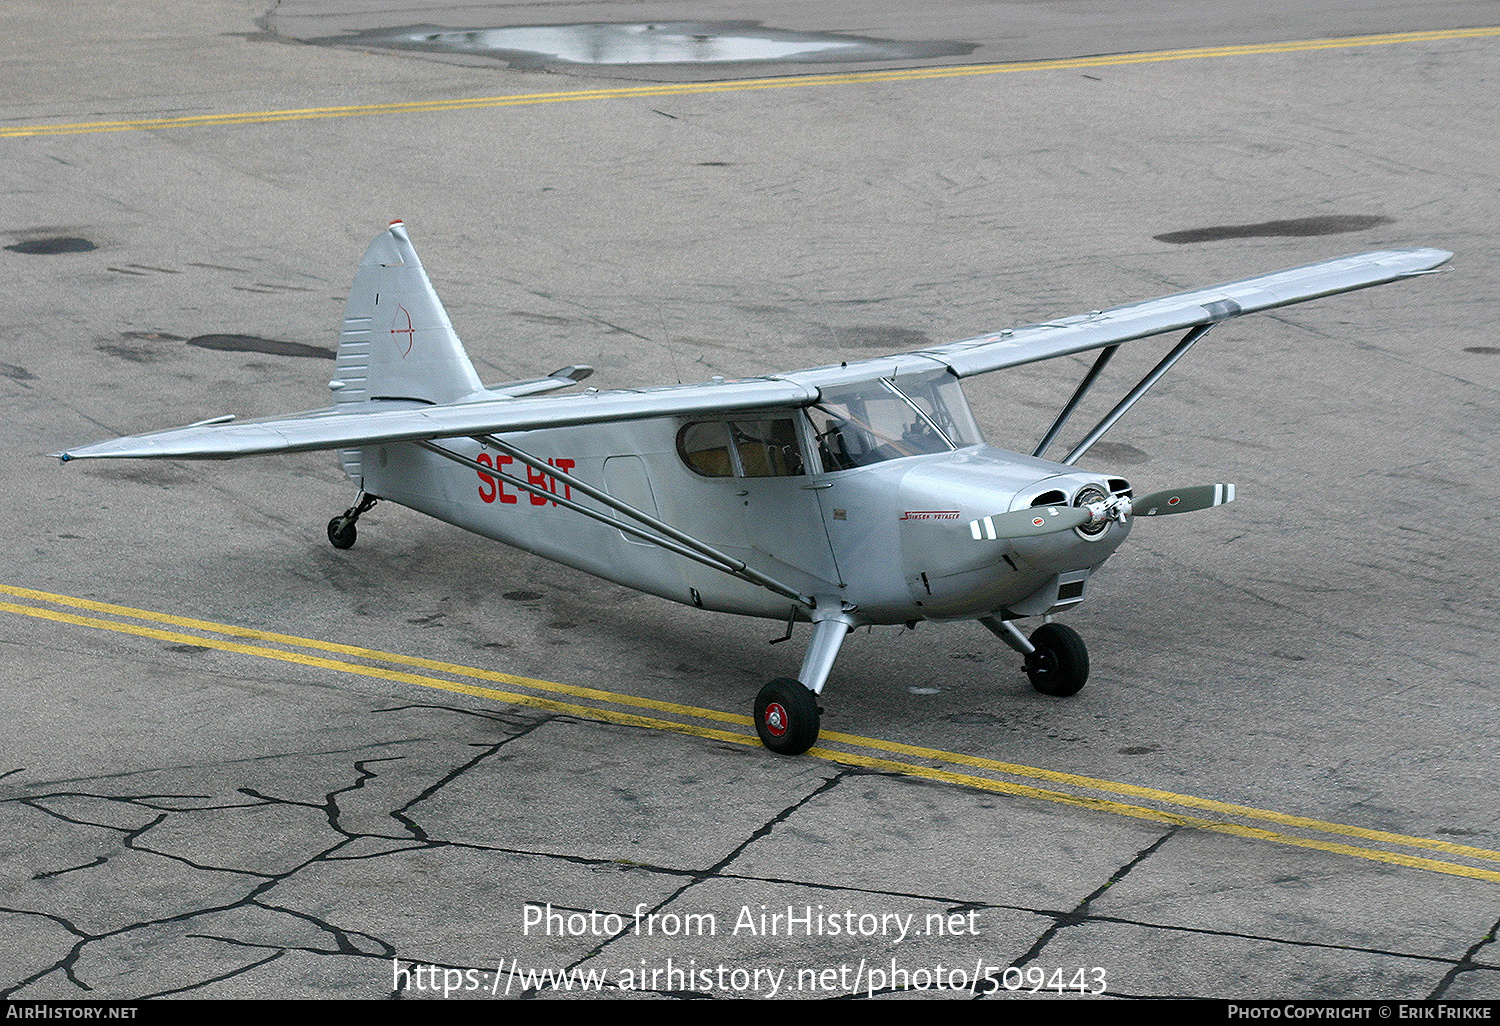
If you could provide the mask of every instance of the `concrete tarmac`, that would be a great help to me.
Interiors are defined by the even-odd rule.
[[[1151,4],[1120,46],[1093,4],[947,5],[931,32],[875,7],[675,5],[657,16],[978,45],[969,56],[857,67],[736,69],[730,79],[592,69],[581,79],[423,53],[301,43],[296,25],[321,17],[345,32],[381,26],[330,6],[216,1],[163,20],[116,5],[11,4],[0,93],[3,440],[0,605],[0,996],[23,999],[565,996],[750,997],[1044,996],[1497,1000],[1500,875],[1497,469],[1500,255],[1493,223],[1500,152],[1500,33],[1493,4],[1267,5],[1207,27]],[[1457,254],[1444,273],[1221,324],[1083,462],[1151,489],[1235,480],[1241,498],[1214,512],[1140,524],[1069,621],[1090,643],[1091,682],[1066,701],[1032,692],[1013,654],[977,625],[863,631],[848,642],[824,694],[826,750],[789,760],[760,749],[744,716],[762,682],[795,672],[807,634],[769,648],[781,625],[721,617],[643,597],[385,504],[364,516],[354,549],[332,550],[323,527],[354,495],[331,456],[56,465],[47,452],[231,412],[245,418],[324,406],[342,302],[364,244],[401,216],[486,382],[592,363],[601,389],[741,376],[894,352],[1368,249],[1434,245]],[[1029,451],[1088,363],[1064,360],[973,380],[966,388],[990,443]],[[1096,417],[1166,350],[1161,339],[1123,347],[1097,397]],[[493,26],[590,20],[577,6],[494,7]],[[1224,50],[1165,58],[1088,56],[1207,45]],[[448,21],[417,6],[389,15],[389,27]],[[1032,20],[1002,46],[1010,11]],[[750,87],[753,71],[800,77]]]

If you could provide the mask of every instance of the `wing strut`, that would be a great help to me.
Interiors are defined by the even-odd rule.
[[[654,534],[635,525],[603,514],[527,481],[504,473],[430,441],[418,440],[413,444],[481,473],[501,480],[521,490],[538,496],[701,564],[795,600],[810,609],[816,606],[815,600],[649,515],[611,496],[599,489],[491,435],[477,436],[475,440],[501,450],[524,464],[564,483],[610,508],[661,533]]]
[[[1084,438],[1061,462],[1065,465],[1073,465],[1094,444],[1200,339],[1219,322],[1215,321],[1194,327]],[[1110,349],[1106,349],[1085,379],[1086,385],[1101,367]],[[1080,395],[1076,395],[1063,414],[1070,413]]]
[[[1054,440],[1105,366],[1119,347],[1119,342],[1102,349],[1095,362],[1080,383],[1072,396],[1032,454],[1033,457],[1041,457]]]

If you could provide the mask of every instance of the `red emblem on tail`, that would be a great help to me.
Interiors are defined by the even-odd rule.
[[[402,352],[403,360],[410,352],[414,342],[414,329],[409,312],[405,310],[404,306],[398,306],[398,310],[392,322],[390,333],[394,336],[406,335],[407,339],[405,348]],[[400,340],[396,337],[396,344],[400,346]],[[397,327],[404,321],[405,327]]]

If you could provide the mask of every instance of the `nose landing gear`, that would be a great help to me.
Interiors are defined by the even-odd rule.
[[[1077,693],[1086,683],[1089,670],[1087,649],[1079,634],[1071,628],[1059,623],[1049,623],[1038,628],[1030,638],[1034,651],[1026,656],[1025,671],[1033,687],[1044,694],[1065,697]]]
[[[1040,692],[1059,697],[1071,696],[1081,690],[1088,678],[1089,663],[1086,645],[1076,630],[1059,623],[1047,623],[1038,628],[1028,640],[1012,622],[991,617],[981,617],[980,622],[1016,651],[1025,657],[1024,670],[1033,687]]]

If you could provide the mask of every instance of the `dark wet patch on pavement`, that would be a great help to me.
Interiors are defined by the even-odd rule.
[[[852,346],[884,349],[893,352],[907,352],[930,346],[934,343],[925,333],[901,326],[858,325],[849,327],[831,328],[829,336],[822,340],[825,344],[832,343],[837,346]]]
[[[93,251],[98,248],[92,241],[79,237],[51,237],[26,240],[3,248],[9,251],[31,255],[50,255],[72,253],[80,253]]]
[[[164,488],[169,488],[198,481],[198,477],[187,471],[160,463],[153,462],[113,466],[88,467],[85,472],[94,477]]]
[[[1269,221],[1252,224],[1212,226],[1166,233],[1154,236],[1155,240],[1175,244],[1181,244],[1244,238],[1273,237],[1310,237],[1361,231],[1395,222],[1391,218],[1379,215],[1325,215],[1298,219]]]
[[[99,351],[135,363],[145,364],[161,362],[172,358],[172,354],[165,350],[146,345],[135,345],[115,343],[100,343],[95,347]]]
[[[239,352],[254,352],[272,355],[326,359],[335,359],[335,352],[331,349],[301,343],[267,339],[254,336],[233,334],[200,335],[186,340],[188,345],[211,350]]]
[[[993,714],[980,712],[966,712],[962,713],[954,713],[946,717],[948,721],[959,724],[1000,725],[1005,724],[1005,719]]]

